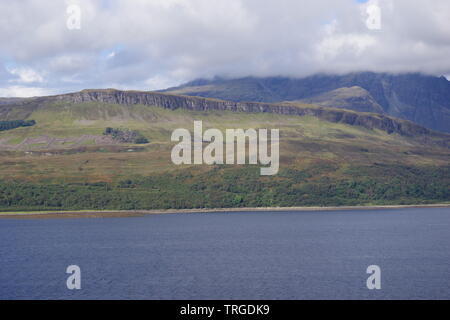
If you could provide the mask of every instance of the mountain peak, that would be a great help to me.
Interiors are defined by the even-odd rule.
[[[450,82],[444,77],[438,77],[416,73],[397,74],[366,72],[357,72],[341,75],[318,74],[302,78],[279,77],[226,79],[220,78],[209,80],[204,79],[195,81],[163,91],[171,93],[222,99],[237,102],[249,101],[275,103],[285,101],[313,101],[320,96],[321,103],[325,106],[324,94],[335,97],[337,93],[342,94],[342,92],[332,92],[344,88],[358,87],[363,89],[369,94],[371,107],[361,105],[361,100],[355,99],[353,103],[345,103],[342,107],[358,111],[369,110],[412,121],[431,129],[450,133]],[[335,100],[329,99],[327,106],[340,107],[334,104]],[[360,97],[357,92],[355,98]]]

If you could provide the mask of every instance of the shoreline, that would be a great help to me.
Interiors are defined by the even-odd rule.
[[[189,209],[133,210],[94,210],[72,211],[41,211],[19,212],[0,212],[0,218],[29,219],[64,218],[109,218],[132,217],[140,217],[150,215],[173,214],[198,214],[236,212],[318,212],[341,211],[366,210],[390,210],[414,208],[450,208],[450,203],[448,204],[412,205],[391,205],[369,206],[342,206],[320,207],[272,207],[250,208],[227,208],[205,209]]]

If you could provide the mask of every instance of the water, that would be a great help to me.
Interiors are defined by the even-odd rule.
[[[426,299],[450,299],[450,208],[325,212],[295,212],[233,213],[160,215],[132,218],[24,220],[0,219],[0,299],[7,299]],[[382,289],[373,291],[366,288],[366,270],[369,265],[380,265],[382,272]],[[66,288],[66,267],[74,264],[81,267],[81,290],[71,291]]]

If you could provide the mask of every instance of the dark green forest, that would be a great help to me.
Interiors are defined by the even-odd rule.
[[[112,138],[122,143],[126,143],[145,144],[149,143],[149,140],[142,135],[139,131],[126,129],[117,129],[109,127],[107,128],[106,128],[103,134],[106,135],[112,136]]]
[[[8,181],[0,182],[0,209],[5,211],[106,209],[123,210],[156,209],[256,207],[329,206],[356,205],[421,204],[450,202],[450,167],[387,165],[378,165],[340,168],[339,178],[334,174],[338,168],[331,166],[312,166],[306,170],[282,169],[276,179],[259,176],[259,167],[216,167],[206,172],[187,170],[148,177],[137,177],[114,183],[59,184],[37,184]]]
[[[14,120],[10,121],[0,121],[0,131],[3,131],[10,130],[21,127],[26,127],[33,126],[37,123],[33,120]]]

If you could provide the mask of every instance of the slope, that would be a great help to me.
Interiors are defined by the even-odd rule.
[[[3,210],[128,209],[326,205],[432,203],[450,201],[448,188],[450,179],[448,135],[432,132],[412,124],[385,117],[391,123],[404,125],[403,129],[391,131],[369,125],[371,120],[351,124],[334,115],[350,114],[356,117],[381,119],[376,115],[338,110],[314,113],[322,108],[306,105],[237,104],[223,101],[169,95],[111,90],[89,90],[78,93],[51,97],[42,97],[19,104],[0,107],[4,120],[21,115],[24,119],[36,121],[36,125],[0,132],[0,206]],[[203,120],[204,127],[224,130],[228,128],[280,128],[280,173],[273,177],[259,177],[259,166],[175,166],[170,159],[170,152],[175,143],[170,141],[172,130],[179,128],[193,129],[193,120]],[[136,145],[108,140],[102,133],[106,127],[123,128],[137,130],[150,140],[150,144]],[[281,112],[245,112],[251,110]],[[290,114],[298,109],[303,112]]]
[[[164,91],[165,92],[222,99],[236,101],[278,102],[307,99],[337,89],[358,86],[368,91],[375,100],[383,109],[384,113],[396,117],[412,121],[431,129],[450,133],[450,82],[444,77],[437,77],[420,74],[390,74],[382,73],[362,72],[342,75],[332,75],[320,74],[302,78],[285,78],[281,77],[229,79],[216,78],[211,80],[199,80],[191,82],[176,88],[171,88]],[[346,106],[350,109],[358,110],[358,104]]]

